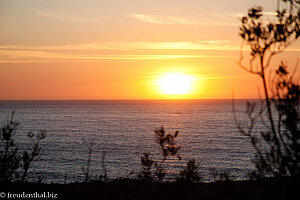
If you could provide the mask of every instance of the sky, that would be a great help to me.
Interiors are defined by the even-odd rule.
[[[267,14],[276,10],[277,0],[229,0],[225,1],[173,0],[55,0],[0,0],[0,100],[90,99],[151,99],[174,98],[212,99],[249,98],[258,98],[261,85],[260,79],[256,76],[249,74],[238,66],[242,41],[238,34],[240,22],[239,18],[246,13],[249,8],[255,5],[263,5]],[[172,73],[185,74],[192,77],[192,88],[188,93],[179,95],[166,94],[161,90],[160,79],[164,76]],[[291,66],[295,66],[299,55],[300,44],[298,40],[279,58],[273,59],[273,65],[281,59],[286,59]]]

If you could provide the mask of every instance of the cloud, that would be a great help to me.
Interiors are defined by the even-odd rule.
[[[204,14],[202,13],[196,15],[200,18],[197,21],[197,23],[202,25],[205,26],[232,26],[236,27],[240,26],[241,23],[240,22],[241,17],[247,15],[247,12],[211,12],[209,13]],[[276,12],[263,12],[263,14],[264,16],[272,19],[275,15],[276,17]]]
[[[131,50],[156,50],[160,49],[173,50],[226,50],[235,48],[238,49],[240,48],[239,44],[235,46],[232,41],[226,40],[212,40],[210,41],[204,40],[202,41],[186,41],[164,42],[104,42],[100,43],[80,44],[69,45],[39,46],[33,46],[11,45],[4,45],[0,46],[0,50],[16,50],[20,51],[24,50],[29,51],[27,50],[34,51],[87,51],[110,50],[124,50],[122,51]]]
[[[144,44],[145,47],[152,49],[172,49],[191,50],[228,50],[233,48],[234,47],[231,41],[225,40],[219,40],[215,41],[197,41],[193,42],[189,41],[169,42],[160,42]]]
[[[193,19],[184,17],[169,16],[163,15],[153,15],[138,13],[134,13],[130,14],[131,17],[143,22],[147,23],[158,24],[177,24],[185,25],[189,24],[191,25],[212,26],[238,26],[240,25],[240,21],[239,19],[243,16],[247,14],[245,11],[245,13],[241,12],[209,12],[211,13],[203,14],[197,14]],[[274,12],[264,12],[262,13],[266,16],[274,16],[277,14]]]
[[[197,14],[198,18],[199,16],[198,23],[204,26],[223,26],[227,27],[230,26],[234,27],[233,26],[237,27],[240,23],[240,22],[239,18],[245,14],[243,13],[225,12],[209,12],[211,13],[201,14]]]
[[[263,12],[263,15],[272,16],[276,16],[278,14],[275,12]]]
[[[139,20],[146,23],[161,24],[180,24],[191,25],[212,26],[237,26],[239,23],[238,17],[243,15],[241,14],[243,13],[229,13],[211,12],[213,13],[205,14],[198,14],[192,19],[184,17],[169,16],[161,15],[149,15],[145,14],[137,13],[130,14],[131,17]]]
[[[247,13],[237,12],[222,12],[224,13],[220,12],[212,12],[208,15],[212,17],[225,18],[223,17],[229,18],[227,17],[234,18],[239,18],[245,15]]]
[[[221,57],[219,56],[194,55],[155,55],[126,55],[128,54],[120,55],[95,55],[73,54],[69,54],[57,53],[38,51],[18,51],[12,50],[10,51],[0,50],[0,63],[34,63],[53,62],[57,62],[80,61],[88,61],[111,60],[160,60],[173,59],[190,58],[213,57]]]
[[[226,40],[207,41],[203,41],[186,41],[164,42],[105,42],[94,44],[55,45],[53,46],[30,46],[8,45],[0,45],[0,63],[45,62],[52,62],[85,61],[110,60],[140,60],[177,59],[190,58],[227,57],[231,54],[207,53],[205,50],[213,50],[209,52],[212,52],[216,50],[226,51],[231,50],[240,51],[240,44],[235,44],[234,42]],[[300,49],[292,48],[286,51],[300,51]],[[197,51],[199,50],[203,50],[205,51]]]
[[[194,24],[190,19],[182,17],[171,16],[153,15],[149,15],[137,13],[131,13],[130,16],[143,22],[149,23],[160,24]]]
[[[82,22],[91,22],[95,21],[95,20],[87,18],[80,16],[78,16],[70,14],[63,12],[55,12],[43,11],[39,11],[37,14],[42,17],[49,18],[61,21]]]
[[[208,54],[209,53],[200,54],[196,50],[239,50],[240,48],[239,44],[235,45],[232,41],[224,40],[209,41],[203,40],[205,41],[186,41],[164,42],[106,42],[90,44],[59,45],[47,46],[2,45],[0,45],[0,63],[29,62],[49,62],[72,61],[101,60],[135,60],[158,59],[173,59],[190,58],[213,57],[225,57],[227,56]]]
[[[246,13],[248,12],[222,12],[224,13],[220,12],[212,12],[208,15],[211,17],[226,18],[240,18],[248,14]],[[275,16],[278,14],[275,12],[262,12],[263,15],[268,16]],[[200,16],[202,15],[200,14],[199,14]]]

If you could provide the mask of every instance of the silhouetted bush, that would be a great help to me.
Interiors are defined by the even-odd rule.
[[[177,137],[179,133],[179,131],[177,131],[173,134],[175,135],[170,134],[166,134],[164,129],[162,126],[160,129],[156,129],[155,131],[157,143],[158,143],[162,151],[163,159],[164,160],[169,156],[177,156],[178,159],[181,160],[181,158],[178,152],[181,147],[177,145],[176,144],[175,140]]]
[[[150,153],[145,153],[141,158],[142,170],[138,177],[140,179],[146,181],[158,181],[160,182],[164,180],[166,173],[164,169],[164,164],[165,160],[169,157],[175,157],[179,160],[183,159],[179,154],[180,146],[176,144],[176,138],[178,137],[179,131],[177,131],[173,134],[167,134],[162,126],[160,129],[155,129],[156,142],[159,146],[161,150],[161,154],[162,156],[161,160],[155,160],[152,158]],[[192,159],[187,162],[186,168],[182,170],[177,178],[177,181],[196,182],[200,180],[200,176],[197,171],[197,166],[194,159]]]
[[[272,99],[276,107],[278,114],[278,126],[282,126],[277,129],[280,141],[284,150],[284,164],[285,165],[281,166],[285,168],[280,171],[285,175],[289,175],[293,177],[300,177],[300,85],[296,83],[287,71],[286,66],[283,62],[278,68],[274,79],[275,93],[273,99]],[[269,139],[267,135],[265,139]]]
[[[32,141],[32,149],[27,151],[19,152],[18,146],[14,140],[14,136],[16,133],[19,123],[13,120],[14,111],[11,116],[6,125],[2,125],[0,132],[0,182],[25,181],[28,174],[28,171],[35,157],[39,155],[41,150],[40,145],[40,141],[44,139],[46,135],[45,131],[41,131],[37,133],[29,132],[27,134],[28,139]]]
[[[232,181],[233,179],[228,171],[219,171],[215,168],[211,168],[210,170],[210,174],[212,177],[214,181]]]
[[[181,171],[180,172],[179,176],[177,177],[177,181],[184,182],[197,182],[201,180],[201,176],[199,175],[198,170],[197,172],[198,167],[195,162],[195,159],[190,159],[187,163],[187,165],[185,169]]]
[[[283,61],[276,70],[273,80],[270,87],[267,86],[266,79],[266,70],[270,65],[271,60],[273,56],[283,51],[294,41],[300,36],[300,2],[295,0],[282,0],[288,5],[289,9],[279,9],[279,3],[275,22],[265,23],[263,19],[262,7],[256,7],[249,9],[247,16],[242,17],[241,22],[240,35],[245,42],[250,46],[251,51],[250,56],[249,65],[245,66],[242,62],[245,58],[241,55],[240,66],[247,71],[260,77],[262,81],[264,92],[264,99],[265,103],[260,106],[253,102],[248,102],[246,112],[249,119],[249,126],[246,128],[239,124],[239,131],[244,135],[249,137],[256,152],[254,161],[257,170],[252,173],[252,178],[261,178],[267,176],[286,176],[299,177],[300,171],[300,112],[299,108],[300,102],[299,96],[300,90],[299,86],[288,73],[286,64]],[[259,121],[264,124],[264,129],[261,129],[259,135],[254,132],[256,123]],[[269,93],[273,88],[273,97],[271,98]]]
[[[154,162],[150,157],[150,153],[144,153],[144,154],[141,158],[141,163],[143,168],[141,174],[140,173],[138,177],[142,180],[145,181],[152,181],[153,179],[152,171],[151,170],[154,163]]]
[[[163,181],[164,177],[165,177],[166,173],[163,166],[166,159],[171,156],[174,156],[181,160],[181,158],[178,153],[178,152],[181,147],[176,144],[175,139],[177,138],[179,131],[177,131],[173,134],[166,134],[166,133],[163,127],[154,131],[156,136],[156,141],[160,148],[162,157],[160,161],[156,161],[150,158],[151,153],[144,153],[143,157],[141,157],[141,163],[143,168],[141,173],[138,175],[139,179],[147,181]],[[153,168],[154,165],[154,170]]]

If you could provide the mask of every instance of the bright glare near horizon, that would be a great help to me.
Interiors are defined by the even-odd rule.
[[[192,80],[193,80],[191,75],[179,74],[168,74],[160,78],[160,80],[159,83],[163,93],[166,94],[188,94],[191,90]]]

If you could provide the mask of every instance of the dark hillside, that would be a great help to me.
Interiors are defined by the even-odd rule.
[[[48,184],[26,183],[17,183],[1,184],[1,192],[5,191],[6,197],[9,191],[12,194],[23,194],[23,192],[30,194],[38,193],[39,195],[49,192],[48,198],[57,194],[57,199],[141,199],[147,199],[151,200],[158,199],[265,199],[296,199],[300,197],[300,182],[287,179],[267,179],[256,181],[235,181],[206,183],[182,183],[178,182],[168,183],[144,182],[133,180],[122,179],[109,182],[72,183],[68,184]]]

